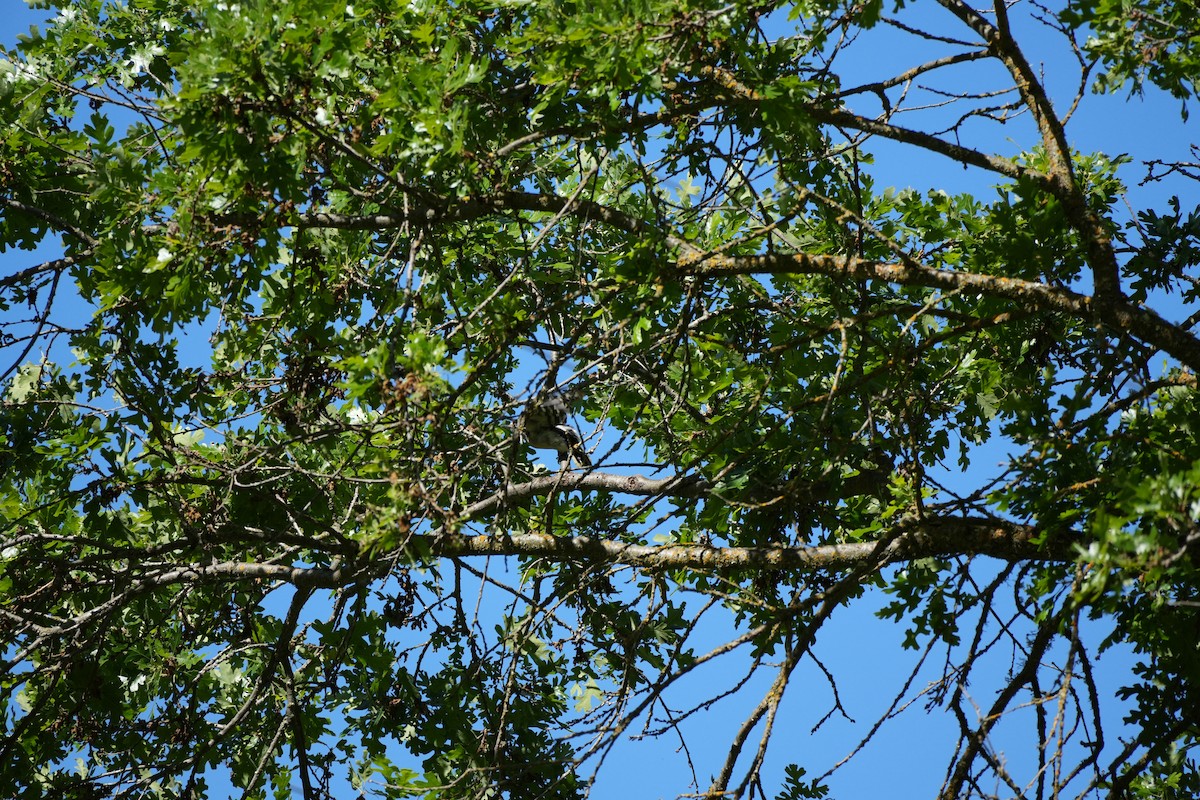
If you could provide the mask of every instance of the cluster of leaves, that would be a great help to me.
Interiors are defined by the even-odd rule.
[[[1088,26],[1091,32],[1085,48],[1104,63],[1106,70],[1099,78],[1098,85],[1102,90],[1115,91],[1130,83],[1135,91],[1141,94],[1146,79],[1185,102],[1183,110],[1186,119],[1186,101],[1196,94],[1196,77],[1200,70],[1195,51],[1200,23],[1200,13],[1193,4],[1171,2],[1167,0],[1072,0],[1059,17],[1072,28]]]
[[[1197,494],[1196,336],[1144,306],[1165,292],[1196,300],[1197,214],[1178,203],[1119,226],[1122,160],[1071,153],[1003,19],[991,24],[956,0],[942,1],[988,48],[931,58],[918,72],[852,87],[843,54],[886,13],[884,3],[823,0],[765,6],[711,0],[563,3],[78,0],[0,59],[0,252],[58,246],[55,257],[0,279],[1,337],[15,353],[0,407],[0,692],[8,707],[0,748],[0,794],[195,796],[226,780],[252,796],[335,796],[343,784],[393,797],[578,797],[634,721],[672,735],[741,686],[684,685],[699,666],[748,644],[750,671],[776,669],[770,692],[746,717],[708,791],[762,795],[766,739],[737,787],[730,777],[757,722],[773,719],[789,679],[836,609],[883,585],[893,598],[882,614],[907,626],[906,648],[947,651],[931,702],[953,710],[962,728],[944,792],[982,792],[981,770],[1014,781],[982,745],[1019,692],[1034,694],[1044,730],[1088,729],[1097,689],[1074,691],[1072,664],[1090,663],[1077,627],[1086,614],[1118,626],[1104,647],[1129,648],[1140,660],[1125,690],[1136,743],[1100,765],[1098,747],[1055,769],[1092,790],[1190,786],[1195,729]],[[1039,127],[1024,155],[1009,160],[960,144],[962,120],[995,114],[984,95],[963,90],[952,100],[967,110],[944,136],[892,124],[916,75],[995,56]],[[1142,26],[1120,27],[1114,3],[1073,3],[1060,19],[1093,27],[1111,82],[1143,76],[1187,99],[1199,68],[1186,48],[1148,38],[1189,27],[1187,4],[1142,4]],[[521,404],[559,384],[575,389],[596,471],[551,483],[520,440]],[[865,133],[990,171],[988,195],[876,187]],[[980,568],[970,545],[936,539],[938,525],[1009,533],[1021,567]],[[1021,658],[979,724],[964,689],[1003,642]],[[957,480],[998,437],[1015,451],[1007,466],[968,485]],[[787,768],[779,797],[825,797],[825,778]],[[598,545],[595,558],[557,558],[545,540],[569,536]],[[781,572],[768,561],[780,552],[811,554],[813,568]],[[1057,691],[1076,716],[1047,720],[1041,698]],[[641,572],[619,562],[650,550],[666,565]],[[633,471],[667,477],[646,497],[637,495]],[[1107,274],[1124,277],[1129,297],[1100,296]],[[503,577],[470,555],[512,554]],[[854,111],[862,95],[883,98],[881,117]],[[718,613],[727,640],[699,654]],[[1065,641],[1067,667],[1041,657]]]

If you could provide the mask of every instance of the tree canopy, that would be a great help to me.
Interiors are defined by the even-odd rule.
[[[664,792],[715,798],[824,797],[857,768],[887,730],[941,717],[951,733],[926,743],[910,797],[1194,797],[1200,794],[1200,400],[1200,212],[1194,206],[1200,153],[1084,153],[1074,147],[1076,114],[1101,92],[1165,96],[1186,116],[1200,68],[1195,5],[1154,0],[969,5],[959,0],[460,2],[372,0],[46,0],[48,23],[8,44],[0,61],[0,346],[0,693],[0,795],[7,797],[283,797],[568,798],[612,795],[603,782],[674,758],[687,777]],[[846,707],[847,678],[822,657],[855,608],[869,608],[902,633],[895,651],[861,651],[893,694],[876,708]],[[569,396],[590,467],[526,445],[522,410],[557,390]],[[1178,196],[1146,208],[1130,205],[1126,188],[1139,178]],[[843,762],[808,758],[808,735],[831,739]],[[820,711],[797,729],[796,693]],[[955,170],[972,188],[929,185]]]

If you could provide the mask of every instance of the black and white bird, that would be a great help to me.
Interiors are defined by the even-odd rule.
[[[581,466],[590,467],[591,461],[583,446],[582,436],[568,421],[569,409],[567,399],[561,392],[553,391],[530,401],[523,414],[522,424],[525,439],[530,446],[539,449],[552,449],[557,451],[561,467],[568,466],[572,456]]]

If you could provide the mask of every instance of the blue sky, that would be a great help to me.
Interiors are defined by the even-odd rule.
[[[908,677],[919,654],[900,648],[904,628],[873,616],[888,599],[874,592],[851,607],[839,610],[823,630],[814,652],[837,678],[841,700],[854,724],[835,714],[814,734],[809,732],[830,711],[830,693],[820,669],[809,661],[794,676],[781,715],[766,775],[778,783],[783,765],[791,761],[830,766],[849,753]],[[849,798],[871,794],[899,798],[932,796],[941,781],[949,748],[958,726],[945,712],[925,713],[920,700],[899,720],[885,727],[874,744],[830,780],[836,797]],[[1068,127],[1069,140],[1080,152],[1131,153],[1136,159],[1190,160],[1189,148],[1196,140],[1180,117],[1178,101],[1150,91],[1144,99],[1121,95],[1087,96]],[[670,798],[684,791],[690,778],[684,759],[666,743],[625,742],[611,756],[594,797]],[[871,170],[879,185],[985,193],[998,180],[937,157],[914,157],[912,150],[877,141],[865,145],[877,158]],[[693,718],[687,725],[692,758],[700,773],[701,788],[723,759],[730,735],[767,687],[766,675],[748,684],[743,694]],[[863,81],[892,74],[919,60],[889,30],[868,31],[857,44]],[[1030,28],[1032,57],[1042,60],[1047,84],[1060,108],[1068,102],[1077,86],[1071,58],[1048,32]],[[1179,193],[1188,207],[1197,204],[1194,187],[1181,183],[1138,186],[1146,170],[1137,160],[1123,169],[1132,208],[1164,208],[1167,197]],[[2,0],[6,14],[0,18],[0,42],[11,44],[46,12],[29,10],[21,0]],[[1009,156],[1031,141],[1027,121],[1021,120],[982,131],[996,152]],[[1096,664],[1102,696],[1111,696],[1131,665],[1128,654],[1113,650]],[[746,662],[735,659],[694,676],[696,682],[679,688],[684,693],[727,683]],[[20,250],[0,254],[0,275],[34,264],[36,257]],[[1003,444],[979,452],[986,470],[1005,458]],[[989,667],[999,683],[1011,663],[1000,653]],[[913,682],[919,688],[939,673],[941,664],[931,664]],[[1015,726],[1000,732],[997,741],[1019,742],[1022,732]],[[977,679],[981,707],[990,704],[989,683]],[[1157,310],[1171,318],[1181,311],[1168,303]],[[678,708],[688,705],[686,697],[669,696]],[[707,634],[716,643],[726,631],[713,630]],[[930,19],[935,24],[942,9],[933,8]],[[980,82],[986,86],[988,75],[981,71]]]

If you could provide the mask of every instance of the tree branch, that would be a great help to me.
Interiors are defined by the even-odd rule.
[[[1027,178],[1050,189],[1053,184],[1052,176],[1023,166],[1009,159],[988,155],[979,151],[941,139],[934,135],[894,125],[858,115],[843,108],[832,108],[814,103],[804,103],[799,109],[818,122],[881,136],[894,141],[913,145],[944,156],[960,163],[977,167],[1013,178]],[[764,99],[756,90],[741,83],[729,71],[714,67],[705,67],[701,71],[733,94],[732,100],[759,105]]]
[[[1168,353],[1196,372],[1200,372],[1200,340],[1164,319],[1148,308],[1133,305],[1118,299],[1100,299],[1041,283],[1000,276],[932,268],[911,261],[895,264],[845,256],[802,253],[787,254],[770,253],[753,256],[731,256],[723,254],[692,254],[681,257],[675,266],[682,275],[817,274],[861,280],[874,279],[905,285],[914,285],[951,290],[966,290],[1017,301],[1025,308],[1052,310],[1128,332]]]
[[[692,569],[705,571],[747,569],[758,573],[849,569],[871,560],[881,564],[935,557],[984,555],[1010,561],[1034,560],[1067,563],[1075,557],[1074,535],[1056,536],[1043,543],[1040,530],[1033,526],[976,517],[900,521],[905,531],[881,549],[878,540],[817,546],[715,547],[699,544],[643,545],[582,536],[560,537],[536,532],[504,536],[469,536],[438,532],[409,537],[403,549],[415,559],[488,556],[528,556],[563,562],[610,562],[652,570]],[[153,585],[216,581],[275,580],[306,588],[333,588],[371,581],[394,565],[392,557],[335,568],[307,568],[274,564],[226,562],[183,567],[148,576],[144,580]]]
[[[11,208],[39,219],[47,223],[52,227],[64,232],[70,233],[85,243],[89,249],[94,249],[99,245],[99,241],[83,230],[58,216],[39,207],[31,206],[10,198],[0,197],[0,206]]]
[[[437,556],[508,555],[538,556],[563,561],[609,561],[651,569],[684,569],[717,570],[745,568],[760,572],[831,570],[849,568],[873,556],[880,543],[869,541],[809,547],[717,547],[695,544],[641,545],[586,537],[558,537],[547,534],[528,533],[509,536],[440,536],[416,537],[410,545],[428,546],[430,552]],[[907,530],[885,548],[886,561],[909,560],[938,556],[985,555],[1007,560],[1071,561],[1075,555],[1071,537],[1062,537],[1041,544],[1037,527],[975,517],[904,521]]]
[[[1119,267],[1109,234],[1103,223],[1091,209],[1074,175],[1071,154],[1065,131],[1044,88],[1039,81],[1035,72],[1011,34],[1005,2],[998,0],[993,5],[996,21],[995,26],[961,0],[938,0],[941,4],[976,32],[988,45],[989,49],[1007,69],[1025,105],[1032,113],[1050,164],[1049,189],[1063,204],[1072,225],[1082,234],[1092,272],[1097,298],[1114,299],[1120,298]]]

